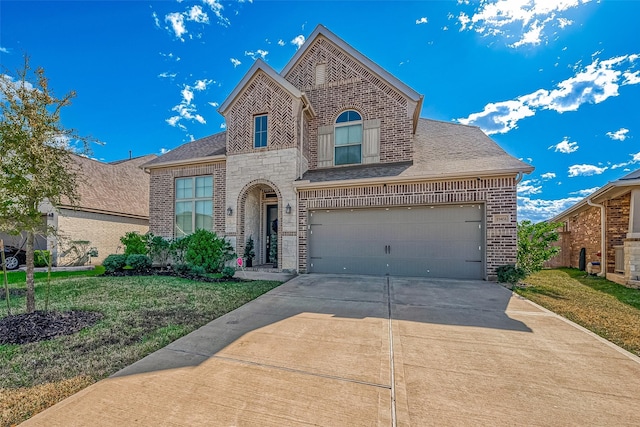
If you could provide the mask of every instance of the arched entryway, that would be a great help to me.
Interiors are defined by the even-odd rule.
[[[254,241],[255,257],[253,261],[254,266],[259,265],[280,265],[282,251],[279,225],[282,221],[281,194],[276,185],[266,179],[260,179],[248,183],[239,193],[237,209],[238,215],[237,244],[237,252],[239,256],[243,255],[246,242],[251,235]],[[272,248],[275,242],[277,248]]]

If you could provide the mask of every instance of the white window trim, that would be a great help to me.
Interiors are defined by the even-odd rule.
[[[212,228],[208,231],[213,231],[214,223],[214,209],[213,198],[215,190],[215,181],[213,175],[197,175],[199,176],[179,177],[175,178],[174,183],[174,210],[173,221],[174,237],[178,235],[177,229],[176,208],[176,204],[180,202],[192,202],[191,215],[192,233],[196,231],[196,213],[195,204],[199,201],[212,201],[212,207],[211,218]],[[212,187],[211,196],[200,197],[196,197],[196,178],[211,177]],[[192,185],[193,197],[181,199],[177,199],[177,182],[180,180],[185,180],[188,179],[192,180]],[[188,235],[185,234],[180,236],[182,237]]]
[[[253,116],[253,148],[256,149],[263,149],[269,146],[268,142],[269,134],[268,130],[269,124],[269,117],[268,113],[260,113],[262,114],[257,114]],[[264,130],[259,132],[264,132],[265,136],[265,145],[263,146],[257,146],[256,143],[256,120],[260,117],[266,117],[266,122],[267,129]]]
[[[356,121],[349,121],[340,123],[334,122],[334,126],[333,151],[334,149],[333,155],[334,159],[333,160],[334,166],[346,166],[363,164],[363,155],[362,150],[364,134],[364,121],[362,118],[362,114],[358,111],[353,109],[349,109],[341,112],[338,117],[345,112],[349,111],[353,111],[357,113],[361,119]],[[336,130],[341,127],[353,126],[355,125],[360,125],[361,129],[361,139],[359,143],[345,144],[337,144]],[[361,147],[360,154],[360,161],[356,163],[335,164],[336,156],[335,150],[338,148],[355,146],[358,145]]]

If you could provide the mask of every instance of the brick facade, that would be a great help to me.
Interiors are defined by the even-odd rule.
[[[218,163],[171,168],[153,169],[150,172],[149,218],[149,230],[154,234],[169,238],[174,238],[175,184],[175,179],[184,177],[195,176],[212,175],[214,183],[213,200],[214,232],[221,234],[225,232],[226,174],[226,162],[218,162]]]
[[[614,272],[615,262],[615,250],[614,246],[622,246],[627,236],[629,226],[630,204],[630,193],[625,195],[605,202],[606,210],[606,240],[607,247],[606,262],[607,272]]]
[[[413,127],[412,110],[415,106],[396,90],[384,82],[365,67],[323,37],[319,37],[307,50],[300,60],[284,77],[296,87],[307,94],[318,116],[309,122],[310,134],[307,142],[310,150],[309,169],[318,168],[317,152],[318,138],[318,127],[334,125],[336,119],[341,112],[347,109],[355,109],[362,114],[364,120],[379,119],[381,123],[380,132],[380,163],[408,161],[412,159],[411,139]],[[315,85],[315,70],[318,63],[326,64],[326,84]]]

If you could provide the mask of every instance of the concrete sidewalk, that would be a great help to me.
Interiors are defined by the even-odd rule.
[[[256,425],[267,426],[321,425],[325,426],[518,425],[640,425],[640,414],[635,408],[640,388],[640,360],[578,327],[492,283],[354,276],[302,275],[290,281],[237,310],[222,317],[106,379],[86,389],[25,422],[25,426],[109,426],[138,425],[191,426],[197,425],[226,426]]]

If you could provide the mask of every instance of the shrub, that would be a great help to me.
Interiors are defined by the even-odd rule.
[[[131,267],[134,271],[142,271],[151,267],[152,263],[150,258],[148,256],[141,254],[132,254],[127,256],[126,261],[126,265]]]
[[[191,235],[177,238],[170,242],[169,250],[169,254],[172,259],[174,264],[185,264],[186,253],[191,239]]]
[[[517,224],[517,238],[518,242],[517,257],[517,265],[525,271],[526,275],[533,273],[542,269],[545,262],[559,253],[560,248],[552,244],[559,239],[558,229],[562,227],[562,223],[553,223],[541,222],[535,224],[528,220],[524,220]]]
[[[179,263],[174,265],[174,271],[179,274],[185,276],[203,276],[205,273],[205,269],[200,266],[195,266],[191,264],[185,263]]]
[[[522,280],[527,275],[525,271],[521,268],[511,264],[499,266],[496,270],[498,282],[505,283],[515,284]]]
[[[125,246],[124,253],[125,255],[140,254],[146,255],[148,253],[147,246],[147,239],[145,235],[141,235],[137,232],[128,232],[120,238],[121,243]]]
[[[147,242],[149,253],[153,263],[157,263],[163,267],[167,266],[171,252],[171,241],[161,236],[156,236],[151,233],[147,233]]]
[[[186,262],[195,266],[203,267],[205,271],[211,273],[221,271],[225,263],[234,257],[233,249],[230,245],[224,238],[220,238],[213,232],[201,229],[189,236],[185,259]]]
[[[106,273],[112,273],[123,269],[127,263],[127,255],[121,254],[112,254],[107,256],[103,262],[103,266]]]
[[[223,279],[228,279],[232,278],[235,274],[236,270],[232,267],[227,266],[223,268],[221,273]]]
[[[37,267],[45,267],[49,265],[50,253],[50,251],[46,250],[35,250],[34,253],[34,266]]]

